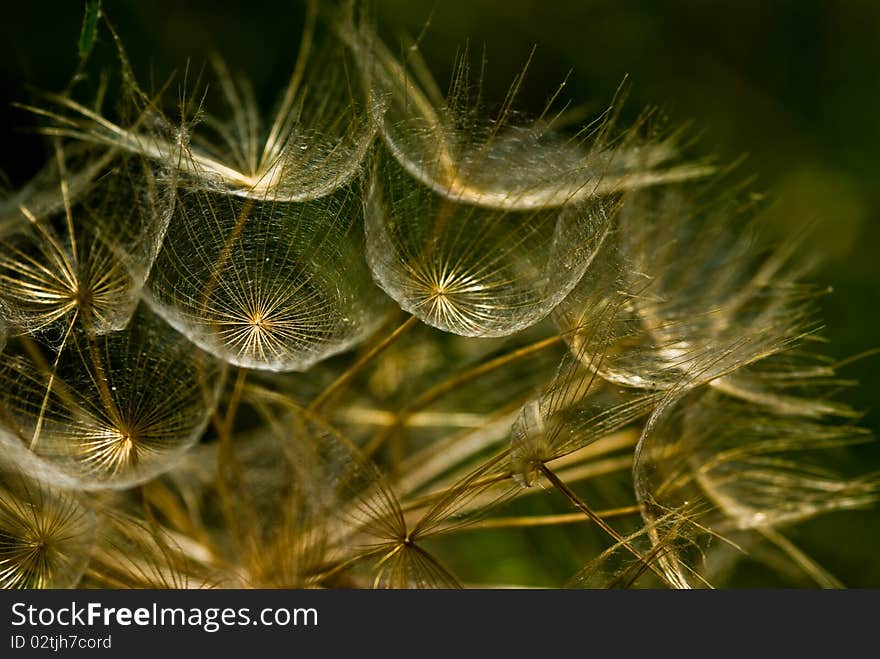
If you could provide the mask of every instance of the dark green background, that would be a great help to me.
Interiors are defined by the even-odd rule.
[[[693,152],[717,155],[721,163],[748,156],[739,171],[756,176],[753,187],[774,197],[769,231],[786,236],[811,222],[815,227],[803,249],[819,259],[815,282],[833,286],[835,293],[822,299],[829,355],[847,357],[879,346],[877,324],[880,314],[880,185],[880,3],[872,1],[627,1],[489,0],[429,2],[378,0],[371,6],[387,38],[419,34],[430,17],[421,48],[444,88],[457,50],[467,42],[474,54],[485,48],[488,56],[487,96],[498,100],[524,63],[533,44],[539,46],[521,97],[521,107],[537,111],[570,69],[571,75],[566,97],[594,112],[606,106],[624,75],[630,76],[631,92],[626,107],[632,117],[644,106],[659,106],[673,125],[689,122],[700,139]],[[110,2],[104,4],[144,80],[153,71],[159,80],[190,58],[197,69],[210,51],[219,51],[233,67],[250,75],[260,99],[269,105],[291,69],[298,44],[301,9],[297,2]],[[30,116],[9,107],[8,101],[30,99],[30,88],[60,90],[74,69],[82,7],[78,2],[4,3],[0,20],[0,73],[3,89],[0,167],[18,184],[39,168],[46,151],[39,138],[18,129],[34,125]],[[807,525],[795,536],[848,585],[880,587],[880,521],[876,510],[843,514]],[[865,413],[865,425],[880,430],[880,358],[874,356],[845,367],[842,375],[862,381],[859,387],[843,392],[841,396]],[[850,458],[855,471],[880,470],[880,452],[876,445],[853,449]],[[102,33],[94,57],[110,57],[106,33]]]

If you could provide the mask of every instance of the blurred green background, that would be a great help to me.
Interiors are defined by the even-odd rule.
[[[607,106],[624,75],[632,82],[626,112],[631,119],[645,106],[658,106],[673,126],[687,122],[700,138],[693,153],[715,155],[721,163],[747,156],[739,172],[756,175],[752,187],[776,199],[768,219],[770,234],[787,235],[810,223],[815,226],[803,249],[820,259],[814,282],[833,287],[834,293],[822,299],[829,355],[845,358],[880,346],[880,129],[880,3],[873,1],[641,0],[454,0],[434,3],[409,0],[374,0],[370,7],[388,40],[422,35],[421,48],[442,89],[446,87],[456,54],[466,43],[472,53],[487,52],[487,97],[500,100],[535,44],[538,48],[520,98],[520,108],[537,112],[570,70],[565,97],[595,113]],[[257,0],[236,3],[108,0],[104,8],[121,35],[142,80],[163,79],[190,59],[197,69],[214,50],[251,78],[259,97],[268,107],[293,65],[302,17],[300,3]],[[0,168],[18,185],[42,164],[46,150],[40,138],[27,131],[34,119],[8,104],[32,98],[33,89],[62,89],[74,69],[83,6],[78,2],[4,3],[0,20],[0,73],[2,85]],[[880,514],[875,510],[842,514],[808,524],[793,536],[848,585],[880,587]],[[862,382],[840,396],[865,413],[864,424],[880,431],[880,358],[874,355],[846,366],[842,375]],[[876,444],[853,449],[848,457],[855,472],[880,470],[880,449]],[[94,56],[109,58],[111,51],[104,31]]]

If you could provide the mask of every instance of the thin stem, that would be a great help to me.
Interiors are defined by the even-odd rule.
[[[505,409],[479,427],[441,440],[407,458],[401,465],[401,476],[394,481],[395,489],[399,494],[404,495],[417,491],[441,475],[493,445],[502,442],[508,435],[518,412],[519,404],[512,409]],[[456,473],[455,480],[459,477]]]
[[[453,486],[421,496],[401,504],[401,511],[407,512],[428,506],[447,496],[458,488]],[[481,478],[477,479],[470,483],[470,487],[476,488],[499,483],[512,478],[512,473],[509,471],[503,471],[494,474],[490,474]]]
[[[242,398],[247,372],[245,368],[238,368],[237,375],[226,411],[225,416],[221,419],[218,411],[213,416],[214,425],[219,435],[219,447],[217,463],[217,486],[225,516],[234,531],[234,541],[242,550],[241,543],[244,535],[242,530],[244,526],[252,530],[257,527],[249,501],[239,501],[241,510],[245,513],[246,519],[240,519],[234,501],[235,497],[231,487],[230,476],[241,482],[241,466],[235,456],[232,440],[232,431],[236,414]]]
[[[550,483],[565,496],[574,505],[621,546],[627,549],[641,562],[648,567],[666,584],[667,580],[661,571],[646,558],[600,516],[594,511],[563,481],[546,465],[542,463],[540,470]]]
[[[363,452],[368,456],[376,452],[385,442],[405,425],[408,418],[413,414],[427,407],[443,396],[455,390],[462,385],[515,361],[554,345],[562,341],[562,335],[556,335],[536,342],[500,356],[457,375],[429,389],[419,396],[415,401],[398,412],[397,421],[378,432],[364,447]]]
[[[401,413],[402,416],[427,407],[438,399],[462,385],[480,377],[510,363],[554,345],[562,341],[562,335],[556,335],[520,348],[500,356],[466,371],[430,389],[424,393]]]
[[[60,187],[65,214],[65,219],[71,246],[71,256],[73,264],[73,270],[78,273],[77,262],[77,248],[76,237],[73,222],[72,206],[65,160],[60,142],[57,138],[54,142],[55,152],[57,163],[59,169]]]
[[[306,412],[313,413],[319,410],[335,394],[344,387],[366,366],[383,352],[419,321],[415,316],[411,316],[389,335],[365,353],[361,357],[311,401],[307,407]]]
[[[201,314],[204,318],[207,313],[211,298],[219,286],[222,275],[232,255],[236,243],[241,236],[254,208],[254,200],[248,199],[244,203],[233,227],[226,238],[222,249],[218,257],[217,263],[205,288],[201,308]],[[212,215],[215,210],[211,209]]]
[[[560,471],[558,476],[569,482],[580,481],[631,468],[632,464],[632,454],[616,456],[605,459],[592,461]],[[455,490],[457,481],[462,477],[462,473],[453,474],[440,485],[441,489],[420,496],[405,502],[401,508],[405,511],[409,511],[430,505]],[[476,487],[503,481],[512,477],[512,472],[505,471],[498,474],[487,476],[471,484]],[[539,488],[521,488],[513,498],[519,498],[542,492]],[[479,496],[460,512],[463,513],[478,508],[486,502]]]
[[[769,527],[757,529],[760,534],[791,558],[819,587],[827,589],[841,589],[846,587],[839,580],[782,534]]]
[[[575,513],[489,518],[481,520],[467,526],[461,527],[461,531],[518,528],[524,528],[555,525],[575,523],[581,523],[585,520],[582,512]],[[596,515],[604,519],[640,513],[640,507],[636,505],[596,511]]]
[[[645,571],[652,563],[652,561],[658,558],[662,558],[667,548],[662,545],[656,545],[645,558],[638,563],[630,566],[622,572],[605,587],[608,589],[613,589],[629,575],[637,565],[638,567],[629,579],[622,586],[623,589],[631,589]]]
[[[569,483],[587,480],[623,470],[631,469],[633,461],[632,453],[627,453],[622,455],[616,455],[602,459],[594,459],[602,455],[591,456],[583,462],[557,471],[557,476]],[[471,467],[465,467],[449,474],[434,485],[440,490],[424,495],[427,497],[440,492],[445,492],[462,478],[470,471]],[[403,479],[395,485],[396,490],[406,494],[413,491],[411,481]],[[536,488],[522,488],[514,498],[518,498],[539,492]],[[416,471],[416,476],[424,481],[424,473]],[[551,461],[555,469],[557,461]]]
[[[259,162],[259,168],[262,172],[275,161],[288,135],[292,109],[296,94],[299,90],[313,43],[317,10],[317,4],[315,0],[309,0],[306,7],[305,26],[302,32],[300,46],[293,72],[286,88],[282,102],[265,143]]]
[[[237,413],[241,400],[247,376],[247,370],[243,368],[239,367],[237,371],[237,376],[223,422],[223,430],[221,434],[221,441],[231,441],[231,434],[234,423],[235,416]]]
[[[34,432],[28,446],[29,450],[33,451],[35,448],[42,429],[46,411],[56,375],[59,362],[63,353],[78,315],[78,310],[74,310],[73,316],[61,343],[59,347],[57,355],[51,368],[45,394],[43,398]]]

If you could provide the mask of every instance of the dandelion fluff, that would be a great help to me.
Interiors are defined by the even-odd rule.
[[[612,210],[600,201],[529,211],[495,210],[449,200],[412,179],[393,159],[380,156],[369,193],[366,215],[367,258],[377,283],[404,309],[436,328],[466,336],[502,336],[515,333],[543,319],[573,289],[609,232]]]
[[[211,94],[184,87],[178,107],[182,116],[176,123],[163,115],[157,101],[141,91],[119,40],[114,34],[122,68],[126,102],[124,121],[118,123],[67,96],[45,95],[56,109],[30,108],[51,121],[45,132],[145,158],[155,166],[197,180],[217,192],[263,201],[302,202],[322,197],[354,181],[375,138],[379,99],[370,99],[352,76],[356,70],[350,50],[315,21],[314,12],[310,9],[293,73],[270,121],[264,121],[248,80],[234,76],[221,59],[215,58]]]
[[[846,424],[821,423],[808,419],[773,414],[752,405],[724,397],[716,392],[706,391],[677,406],[666,408],[644,436],[644,449],[636,466],[637,474],[655,501],[669,505],[677,498],[695,500],[694,490],[698,489],[739,530],[795,523],[829,511],[870,506],[878,496],[877,479],[859,478],[848,480],[834,474],[815,459],[818,452],[866,438],[866,430]]]
[[[160,191],[149,168],[137,158],[121,158],[75,198],[70,183],[76,180],[76,175],[69,176],[59,149],[60,181],[54,181],[62,201],[58,215],[40,216],[23,204],[18,210],[21,221],[18,230],[0,240],[0,306],[14,328],[21,332],[64,335],[75,322],[91,332],[102,333],[125,328],[137,306],[139,296],[154,259],[171,210],[169,195]]]
[[[0,589],[51,589],[70,588],[77,585],[86,568],[97,533],[96,516],[73,495],[58,491],[40,482],[16,473],[7,466],[0,469]]]
[[[72,235],[57,231],[49,224],[35,221],[0,243],[0,302],[12,326],[29,333],[51,330],[61,334],[77,318],[98,333],[122,328],[126,325],[137,303],[137,289],[128,271],[109,245],[87,230],[77,227]]]
[[[198,350],[154,316],[142,312],[135,317],[129,330],[96,337],[84,331],[72,331],[62,353],[44,350],[28,338],[21,339],[21,349],[13,353],[9,348],[0,358],[0,442],[9,459],[28,472],[47,479],[60,486],[82,489],[122,488],[141,483],[170,468],[201,435],[214,408],[223,382],[223,367],[210,356]]]
[[[631,426],[648,415],[660,399],[656,393],[610,386],[597,375],[597,370],[605,356],[602,351],[565,354],[555,375],[539,394],[529,400],[521,407],[510,431],[510,462],[512,472],[523,485],[530,486],[535,482],[542,465],[572,453],[616,432]],[[596,314],[605,320],[604,324],[597,323],[596,334],[609,330],[614,316],[615,307],[610,305]]]
[[[602,351],[604,358],[594,364],[602,378],[620,385],[654,391],[669,391],[709,384],[728,394],[782,411],[820,415],[838,412],[841,408],[828,401],[797,399],[789,394],[807,372],[820,373],[821,365],[802,360],[799,366],[783,354],[815,331],[812,303],[817,291],[798,281],[802,270],[792,264],[793,245],[772,251],[757,249],[751,225],[744,226],[728,200],[721,200],[701,209],[678,188],[630,194],[618,215],[619,229],[576,289],[554,310],[554,317],[574,352],[588,356]],[[611,303],[617,308],[610,324],[596,312]],[[596,331],[605,322],[607,330]]]
[[[362,255],[359,233],[361,206],[354,189],[348,187],[321,199],[302,203],[260,202],[220,193],[182,189],[171,225],[149,283],[149,304],[168,322],[203,349],[234,365],[276,371],[304,370],[320,360],[355,345],[375,329],[385,310],[382,293],[373,285]]]
[[[296,67],[275,111],[271,125],[264,125],[252,91],[246,79],[233,77],[221,60],[215,60],[215,68],[225,114],[206,116],[193,132],[190,156],[177,162],[185,173],[194,174],[218,190],[261,201],[302,202],[322,197],[352,182],[359,173],[374,139],[376,128],[372,115],[379,110],[368,111],[369,101],[353,76],[356,70],[350,53],[339,41],[311,21],[307,22]]]
[[[781,414],[724,395],[712,389],[702,389],[658,404],[642,431],[633,468],[634,486],[646,524],[652,529],[667,511],[688,505],[701,513],[695,516],[690,536],[712,534],[723,536],[733,532],[754,531],[764,534],[829,512],[871,506],[877,501],[880,490],[876,476],[848,479],[828,468],[828,459],[820,460],[817,453],[864,439],[867,431],[849,424],[822,423],[810,418]],[[690,583],[700,567],[670,551],[664,566],[667,571]],[[652,531],[651,538],[656,543],[660,537]]]
[[[585,200],[590,197],[705,176],[712,169],[700,164],[663,167],[676,153],[671,143],[649,144],[639,139],[634,129],[620,139],[611,137],[617,105],[592,125],[571,136],[557,131],[553,107],[565,84],[558,89],[539,118],[528,123],[519,120],[513,106],[525,77],[525,70],[514,81],[498,113],[489,122],[479,99],[473,99],[473,88],[481,89],[482,80],[471,81],[466,52],[457,65],[448,97],[441,98],[435,82],[430,79],[414,47],[409,51],[415,65],[398,60],[368,25],[340,21],[339,34],[356,55],[360,71],[374,101],[369,107],[382,113],[375,117],[385,146],[409,175],[436,193],[457,201],[502,210],[538,210]]]

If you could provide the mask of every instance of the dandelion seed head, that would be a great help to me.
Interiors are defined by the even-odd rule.
[[[687,588],[709,586],[744,553],[782,573],[798,570],[821,586],[838,582],[783,534],[787,527],[825,513],[875,505],[880,495],[877,476],[844,477],[813,455],[865,438],[851,409],[830,399],[841,383],[831,362],[805,354],[818,329],[796,248],[761,249],[729,182],[701,162],[682,162],[677,139],[655,135],[647,118],[620,129],[621,93],[592,124],[569,126],[562,84],[540,115],[528,117],[516,109],[525,69],[494,113],[463,52],[444,95],[413,45],[399,59],[347,3],[329,10],[309,1],[298,58],[272,112],[264,114],[250,81],[216,57],[205,77],[143,91],[116,32],[122,97],[111,114],[102,110],[109,87],[80,103],[77,85],[34,108],[55,150],[55,161],[22,191],[0,202],[0,583],[8,587],[459,587],[458,569],[481,587],[481,566],[458,534],[492,529],[513,541],[590,537],[575,586]],[[81,493],[104,490],[94,511]]]

